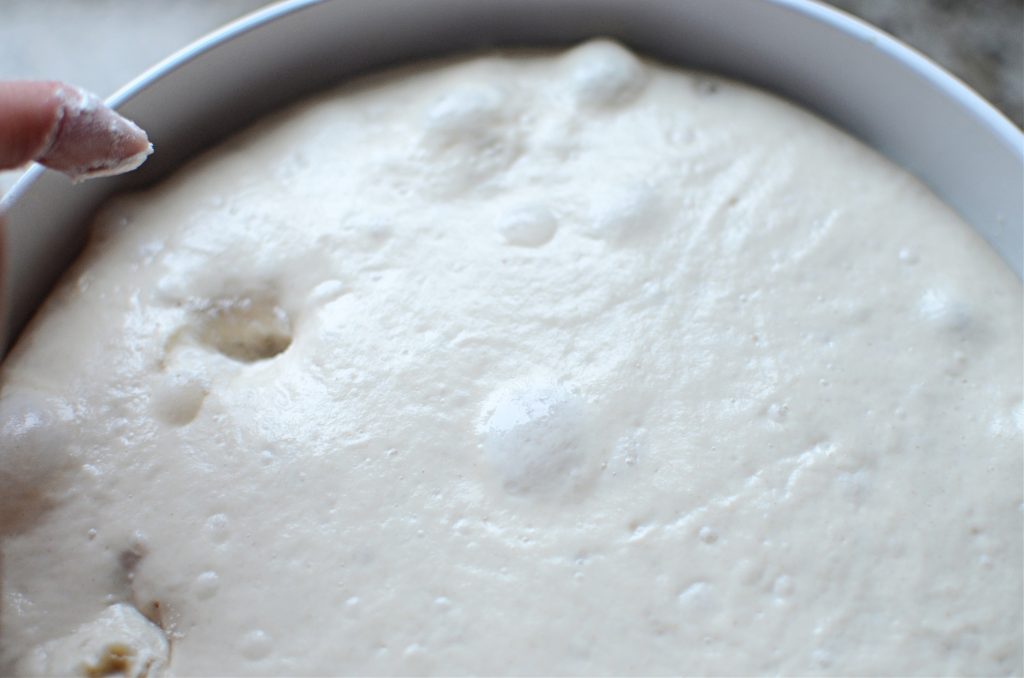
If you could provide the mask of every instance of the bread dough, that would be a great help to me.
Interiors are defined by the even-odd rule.
[[[744,85],[643,61],[613,42],[593,41],[568,51],[485,55],[411,68],[361,81],[292,108],[221,145],[152,190],[112,200],[97,219],[94,241],[39,314],[4,366],[0,413],[3,553],[0,672],[47,671],[47,655],[80,647],[84,663],[109,650],[96,634],[150,659],[149,672],[183,675],[474,674],[1020,674],[1022,670],[1022,295],[1020,282],[973,231],[909,175],[805,111]]]

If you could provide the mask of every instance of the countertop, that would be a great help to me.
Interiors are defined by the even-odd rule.
[[[4,0],[0,6],[0,79],[57,79],[71,82],[106,96],[141,72],[198,37],[223,24],[269,3],[261,0]],[[910,44],[947,68],[996,105],[1018,126],[1024,126],[1024,0],[832,0],[831,4],[859,16]],[[0,172],[0,194],[6,191],[17,177],[18,172]]]

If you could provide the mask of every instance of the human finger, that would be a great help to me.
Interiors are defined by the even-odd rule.
[[[141,165],[153,150],[145,132],[134,123],[109,108],[97,97],[74,86],[58,82],[14,81],[0,83],[0,168],[14,168],[33,160],[66,174],[76,181],[130,171]]]

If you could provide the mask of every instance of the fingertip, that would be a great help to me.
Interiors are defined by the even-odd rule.
[[[153,151],[146,132],[137,125],[108,107],[96,96],[66,84],[57,94],[64,99],[63,112],[59,126],[48,149],[36,159],[47,167],[63,172],[77,182],[90,178],[118,174],[137,169]]]

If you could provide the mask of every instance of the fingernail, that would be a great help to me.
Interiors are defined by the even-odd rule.
[[[54,129],[52,140],[47,149],[37,160],[41,164],[67,174],[76,183],[90,178],[114,175],[134,170],[142,164],[153,150],[145,132],[134,123],[115,112],[94,95],[69,85],[62,85],[55,94],[61,99],[61,113]]]

